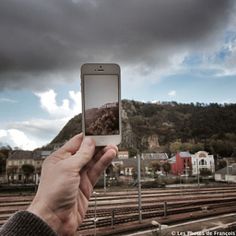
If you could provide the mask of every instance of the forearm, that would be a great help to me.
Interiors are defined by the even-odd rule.
[[[34,214],[28,211],[20,211],[16,213],[1,227],[0,231],[0,235],[3,236],[13,236],[11,235],[18,236],[29,235],[40,236],[44,235],[45,236],[56,236],[57,234],[53,231],[51,227],[49,227],[47,223]]]

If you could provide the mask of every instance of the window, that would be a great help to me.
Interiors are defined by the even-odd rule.
[[[202,158],[199,162],[199,165],[207,165],[207,162],[203,159]]]

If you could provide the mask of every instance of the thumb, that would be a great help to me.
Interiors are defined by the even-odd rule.
[[[71,162],[71,164],[79,170],[81,170],[92,158],[94,154],[95,150],[95,141],[90,137],[85,137],[82,142],[80,148],[75,154],[71,156],[70,160],[67,160]]]

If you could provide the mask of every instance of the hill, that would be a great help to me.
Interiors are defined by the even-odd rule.
[[[146,151],[150,152],[160,151],[164,151],[168,153],[173,153],[179,150],[187,150],[193,152],[203,149],[216,155],[223,156],[236,156],[236,104],[204,104],[200,103],[194,104],[179,104],[175,102],[155,103],[145,103],[136,101],[122,100],[122,142],[119,149],[128,149],[133,156],[137,151]],[[74,135],[80,132],[82,128],[81,123],[81,113],[69,121],[65,126],[47,147],[63,143]]]

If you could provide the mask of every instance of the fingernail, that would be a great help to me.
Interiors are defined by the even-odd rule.
[[[104,149],[104,151],[106,151],[110,149],[113,149],[117,155],[118,153],[118,147],[114,145],[107,145]]]
[[[118,154],[118,148],[114,146],[108,146],[108,148],[107,146],[105,150],[107,150],[105,151],[112,150],[114,154],[114,156],[115,158]]]
[[[113,151],[114,155],[114,157],[116,157],[118,153],[118,151],[116,149],[112,148],[110,149]]]

